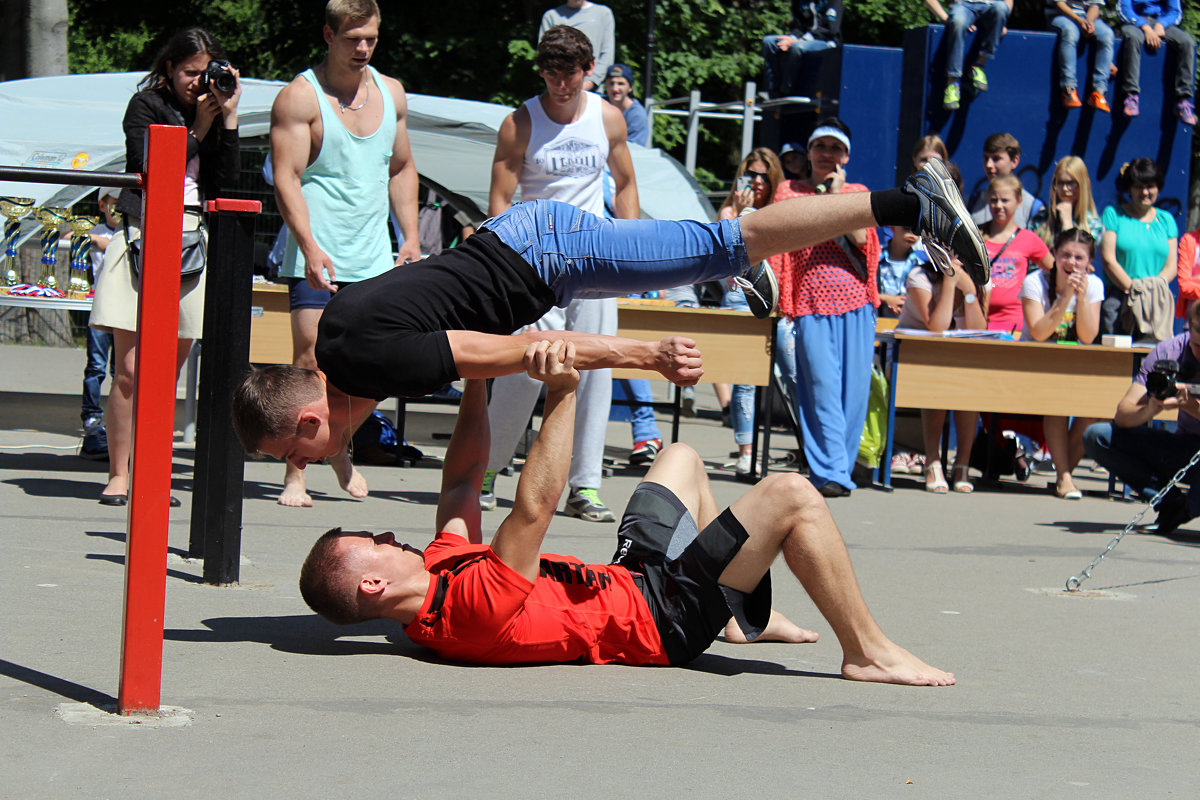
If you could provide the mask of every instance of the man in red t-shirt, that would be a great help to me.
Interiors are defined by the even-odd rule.
[[[541,546],[567,480],[578,379],[573,342],[560,340],[530,343],[523,358],[527,373],[547,386],[544,421],[518,482],[513,509],[487,546],[482,544],[478,495],[490,447],[485,386],[483,380],[468,380],[444,466],[434,542],[423,552],[386,534],[331,530],[316,542],[301,571],[300,588],[307,603],[325,618],[341,625],[379,617],[400,621],[410,639],[450,659],[483,664],[584,662],[664,665],[686,663],[707,649],[732,615],[750,640],[771,630],[770,567],[780,553],[833,628],[843,648],[842,675],[848,679],[916,685],[950,685],[955,676],[930,666],[889,640],[875,623],[857,587],[846,549],[820,494],[798,473],[778,474],[763,480],[724,512],[718,510],[701,460],[691,448],[676,443],[661,453],[631,499],[618,532],[618,548],[612,565],[587,565],[574,558],[541,553]]]

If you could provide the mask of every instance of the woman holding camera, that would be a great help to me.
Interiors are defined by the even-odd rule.
[[[194,26],[177,32],[159,52],[150,71],[128,104],[123,123],[126,139],[126,172],[144,172],[144,150],[149,125],[182,125],[188,129],[185,179],[183,232],[194,232],[202,227],[201,212],[203,200],[216,197],[222,189],[233,186],[239,170],[238,107],[241,91],[238,73],[225,59],[223,51],[208,31]],[[118,197],[117,208],[124,216],[124,225],[112,238],[97,282],[90,326],[113,332],[116,376],[106,411],[110,463],[108,483],[98,498],[102,504],[121,506],[127,504],[130,454],[133,429],[133,390],[136,359],[139,272],[145,255],[140,252],[142,192],[126,188]],[[205,277],[203,272],[181,280],[177,359],[177,373],[202,328]],[[173,496],[170,504],[180,505]]]
[[[718,220],[733,219],[760,209],[771,203],[775,190],[785,179],[779,159],[770,148],[760,147],[751,151],[740,163],[730,193],[718,212]],[[735,474],[740,479],[749,477],[752,472],[751,457],[755,426],[755,387],[746,385],[734,385],[730,391],[729,408],[738,455],[735,465]],[[740,288],[728,281],[722,307],[749,310],[745,298]],[[721,385],[716,389],[721,395]]]

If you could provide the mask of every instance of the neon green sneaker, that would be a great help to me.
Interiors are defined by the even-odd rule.
[[[496,506],[496,499],[494,493],[494,486],[497,473],[492,470],[486,470],[483,479],[480,492],[480,504],[481,510],[487,511],[494,510]]]
[[[613,512],[600,500],[596,488],[579,488],[570,492],[563,510],[566,515],[580,518],[586,521],[599,522],[614,522],[616,518]]]
[[[961,95],[960,85],[956,82],[946,84],[943,100],[943,107],[947,110],[955,110],[960,107]]]
[[[989,88],[986,74],[982,66],[977,65],[970,68],[970,75],[973,87],[978,92],[986,92]]]

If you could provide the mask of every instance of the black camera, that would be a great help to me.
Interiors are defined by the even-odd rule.
[[[214,59],[209,61],[208,65],[200,77],[200,84],[206,91],[215,89],[224,94],[231,94],[235,91],[237,84],[237,79],[234,73],[234,67],[229,61],[222,59]]]
[[[1177,392],[1177,378],[1179,370],[1179,365],[1177,361],[1168,359],[1157,360],[1151,370],[1146,376],[1146,391],[1150,396],[1163,401],[1175,396]]]
[[[1181,375],[1181,366],[1179,362],[1167,358],[1156,361],[1151,371],[1147,374],[1146,385],[1147,394],[1155,398],[1163,401],[1176,396],[1180,388],[1184,389],[1190,397],[1196,398],[1200,397],[1200,384],[1186,382],[1193,377],[1189,374]],[[1189,364],[1188,373],[1194,372],[1194,368]]]

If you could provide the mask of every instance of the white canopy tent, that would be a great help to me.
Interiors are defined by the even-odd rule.
[[[113,73],[44,77],[0,83],[0,165],[102,171],[124,170],[124,137],[121,124],[126,106],[144,73]],[[510,108],[500,105],[409,93],[409,132],[420,177],[455,205],[479,220],[485,215],[496,132]],[[643,215],[654,218],[712,220],[714,210],[702,191],[677,161],[659,150],[631,145]],[[239,108],[239,129],[243,138],[264,136],[268,132],[270,107],[283,82],[243,79],[243,95]],[[33,198],[37,205],[71,206],[93,190],[89,187],[0,181],[0,196]],[[33,233],[37,224],[28,218],[21,238]]]

